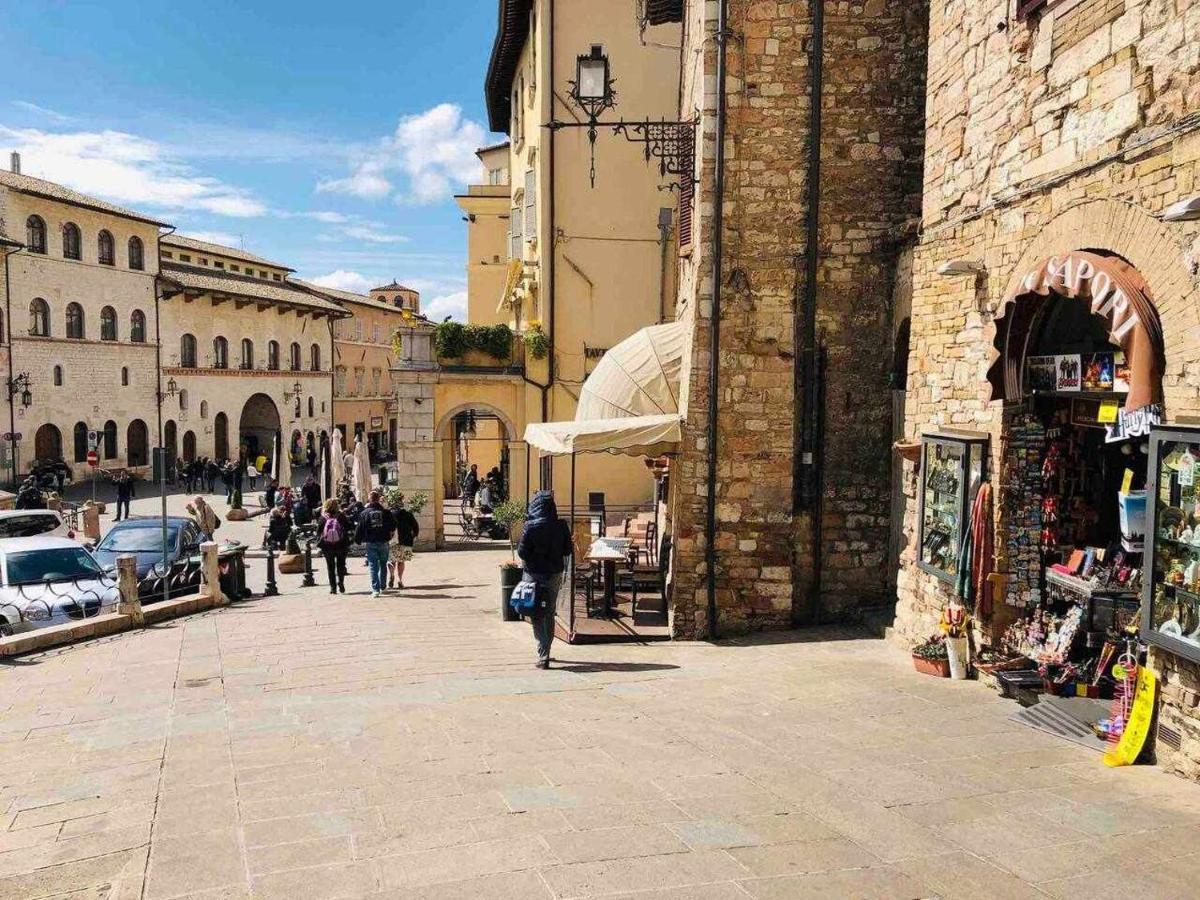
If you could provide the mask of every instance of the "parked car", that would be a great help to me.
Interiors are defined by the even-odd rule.
[[[184,596],[199,591],[201,576],[199,550],[201,535],[194,521],[186,517],[168,516],[166,520],[167,532],[167,553],[164,565],[161,517],[132,517],[115,524],[93,550],[94,556],[104,569],[115,574],[118,557],[130,554],[135,555],[140,597],[145,604],[163,599],[162,578],[166,575],[170,581],[170,597]]]
[[[0,539],[49,535],[74,538],[76,534],[65,521],[59,511],[46,509],[47,510],[0,510]]]
[[[9,635],[91,617],[118,604],[119,594],[116,579],[104,572],[103,568],[84,546],[70,538],[43,535],[0,539],[0,635]]]

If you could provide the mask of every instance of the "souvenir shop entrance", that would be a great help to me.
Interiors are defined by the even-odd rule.
[[[1145,543],[1147,453],[1151,425],[1162,423],[1162,335],[1157,314],[1140,275],[1121,259],[1087,251],[1049,258],[1024,277],[997,316],[996,361],[989,374],[994,398],[1004,400],[998,453],[987,453],[988,435],[926,435],[923,456],[921,568],[955,582],[956,592],[975,613],[983,640],[992,648],[975,659],[981,669],[998,662],[997,675],[1008,693],[1033,702],[1039,693],[1096,699],[1112,696],[1114,663],[1136,647]],[[996,465],[995,479],[971,469],[972,462],[990,457]],[[940,496],[949,488],[963,492],[946,503]],[[942,523],[957,517],[960,528],[946,528]],[[1092,707],[1097,722],[1105,706]]]

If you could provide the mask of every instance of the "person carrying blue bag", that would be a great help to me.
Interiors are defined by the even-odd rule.
[[[567,557],[572,554],[572,541],[569,526],[559,517],[553,494],[548,491],[537,491],[531,500],[517,552],[523,564],[524,572],[522,581],[514,590],[510,603],[516,611],[530,617],[538,654],[537,669],[548,669],[550,665],[550,651],[554,635],[555,603],[561,585]]]

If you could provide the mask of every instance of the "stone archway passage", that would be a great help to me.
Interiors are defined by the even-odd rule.
[[[1106,318],[1112,343],[1124,350],[1130,370],[1130,389],[1124,408],[1131,411],[1162,400],[1161,386],[1164,363],[1164,339],[1161,323],[1145,280],[1133,267],[1118,257],[1077,250],[1062,256],[1049,256],[1027,272],[1010,290],[996,319],[995,359],[988,373],[993,400],[1018,400],[1022,395],[1022,371],[1033,324],[1049,296],[1059,295],[1089,303],[1092,313]]]
[[[249,398],[243,408],[239,422],[239,448],[244,446],[251,460],[261,454],[270,454],[281,426],[281,420],[278,408],[270,397],[262,393],[256,393]]]
[[[148,465],[148,431],[146,423],[142,420],[136,419],[129,424],[127,432],[127,466],[132,467],[140,467]]]
[[[196,457],[196,437],[194,432],[190,430],[185,432],[183,439],[183,457],[185,462],[193,462]]]
[[[48,423],[39,427],[35,435],[34,445],[35,459],[44,459],[57,460],[62,458],[62,442],[61,433],[57,427]]]

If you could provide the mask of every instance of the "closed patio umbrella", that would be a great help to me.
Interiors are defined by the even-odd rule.
[[[354,468],[353,477],[355,494],[359,501],[365,503],[372,486],[369,459],[366,446],[361,438],[357,438],[354,447]]]
[[[289,449],[286,445],[277,447],[279,463],[277,477],[280,487],[292,487],[292,468]]]
[[[333,495],[337,496],[338,487],[347,475],[343,460],[344,451],[342,441],[341,429],[333,428],[330,445],[330,463],[332,479],[332,487]]]

